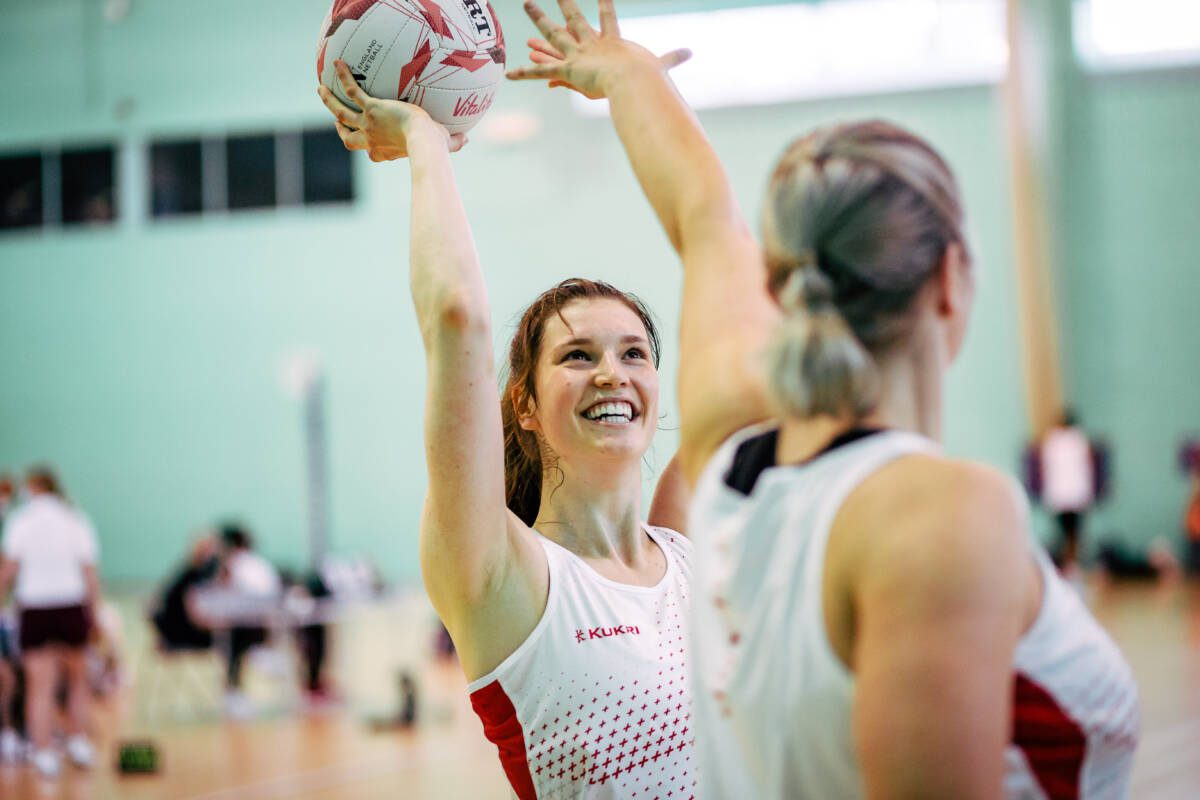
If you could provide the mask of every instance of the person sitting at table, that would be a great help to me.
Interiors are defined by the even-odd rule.
[[[229,590],[245,597],[247,608],[257,603],[279,597],[282,591],[282,582],[278,572],[267,560],[254,551],[252,537],[242,526],[228,523],[221,530],[221,541],[224,549],[221,567],[221,583]],[[241,666],[244,656],[249,650],[266,642],[268,632],[265,626],[258,624],[235,624],[229,630],[229,640],[226,677],[226,713],[232,717],[246,717],[252,713],[252,707],[241,689]]]
[[[213,646],[212,632],[192,612],[190,599],[192,590],[215,579],[219,565],[220,543],[214,534],[206,534],[194,542],[187,561],[167,583],[151,619],[159,634],[161,647],[166,650],[205,650]]]

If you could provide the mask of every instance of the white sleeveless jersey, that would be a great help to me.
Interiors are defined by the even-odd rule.
[[[471,701],[489,740],[496,744],[508,779],[520,800],[596,799],[685,800],[694,796],[694,740],[690,694],[684,672],[692,547],[688,539],[671,530],[644,526],[666,555],[665,577],[654,587],[633,586],[605,579],[574,553],[539,535],[549,566],[549,592],[544,616],[521,646],[489,674],[470,683]]]
[[[931,441],[907,432],[879,432],[836,446],[803,465],[774,467],[775,433],[759,427],[734,435],[709,463],[696,488],[689,518],[696,554],[689,668],[693,691],[700,797],[725,800],[787,798],[844,800],[864,796],[850,723],[856,683],[827,640],[821,600],[825,547],[835,515],[850,492],[876,470],[897,457],[938,450]],[[1029,631],[1020,639],[1014,658],[1013,737],[1006,751],[1005,796],[1025,800],[1127,797],[1139,721],[1136,688],[1124,659],[1069,586],[1061,580],[1041,548],[1031,541],[1045,582],[1043,607]]]

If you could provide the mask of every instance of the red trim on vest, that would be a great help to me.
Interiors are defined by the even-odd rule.
[[[482,722],[486,738],[497,746],[502,766],[514,791],[520,800],[536,800],[536,792],[528,763],[523,731],[512,702],[498,681],[494,681],[470,694],[471,705]]]
[[[1077,723],[1067,715],[1050,693],[1024,675],[1018,674],[1015,681],[1013,700],[1013,744],[1022,750],[1038,783],[1050,800],[1077,800],[1080,796],[1080,779],[1086,751],[1086,736]]]

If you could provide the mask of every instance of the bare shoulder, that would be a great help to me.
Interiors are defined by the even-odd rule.
[[[847,531],[857,556],[859,581],[881,579],[890,584],[907,584],[909,589],[928,588],[936,592],[970,592],[1004,580],[1019,586],[1029,569],[1027,502],[1014,479],[986,465],[931,455],[916,455],[896,460],[870,477],[848,497],[836,524]]]
[[[847,504],[861,505],[866,515],[878,514],[880,521],[887,520],[889,529],[913,525],[945,531],[943,535],[954,536],[953,531],[965,525],[980,530],[1023,535],[1028,506],[1014,479],[987,465],[933,455],[918,454],[899,459],[887,465],[868,478],[851,496]]]

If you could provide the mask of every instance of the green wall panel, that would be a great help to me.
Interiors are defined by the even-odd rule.
[[[280,384],[281,361],[296,350],[318,351],[327,369],[331,539],[336,550],[369,554],[391,577],[416,578],[415,531],[425,479],[421,441],[424,367],[407,289],[407,166],[355,161],[359,199],[354,205],[155,221],[134,214],[112,228],[16,233],[0,239],[0,468],[51,460],[101,532],[106,577],[156,579],[181,555],[190,531],[227,516],[246,520],[274,560],[299,566],[305,558],[305,493],[301,409]],[[1195,164],[1197,90],[1186,82],[1147,76],[1137,83],[1097,81],[1089,107],[1103,130],[1078,151],[1088,183],[1076,190],[1094,228],[1077,237],[1090,253],[1066,277],[1073,348],[1069,377],[1084,410],[1119,446],[1119,473],[1146,472],[1125,486],[1109,517],[1132,535],[1141,530],[1125,519],[1174,517],[1167,456],[1158,452],[1200,402],[1186,368],[1195,365],[1196,333],[1178,320],[1196,309],[1195,274],[1175,236],[1195,236]],[[294,128],[326,121],[313,90],[313,49],[326,0],[257,0],[253,15],[231,0],[199,4],[144,0],[119,24],[104,22],[93,2],[1,2],[0,66],[17,75],[52,41],[62,57],[22,82],[0,86],[0,102],[30,111],[0,118],[0,147],[108,138],[121,143],[171,136]],[[454,160],[489,282],[499,354],[521,307],[539,290],[570,274],[600,277],[641,294],[656,311],[666,332],[662,429],[647,468],[647,492],[674,447],[678,266],[633,178],[607,120],[577,117],[564,93],[508,84],[490,113],[535,113],[544,129],[530,141],[504,145],[479,137]],[[1000,101],[994,89],[984,87],[710,112],[701,115],[749,214],[756,217],[769,166],[789,139],[816,123],[880,115],[917,129],[944,150],[963,182],[981,277],[976,317],[962,357],[950,375],[946,422],[947,449],[1012,470],[1025,437],[1011,261],[1012,228]],[[122,199],[137,203],[145,169],[141,148],[131,145]],[[531,33],[515,2],[499,3],[511,46]],[[1150,381],[1177,387],[1134,412]]]

